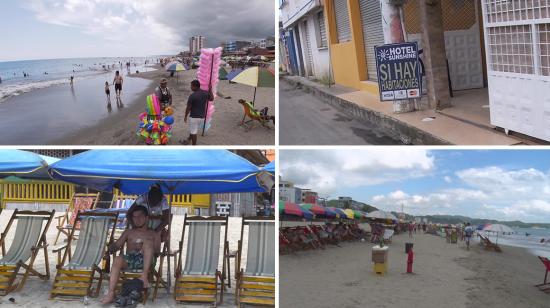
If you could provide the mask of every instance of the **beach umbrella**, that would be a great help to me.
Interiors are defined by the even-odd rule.
[[[279,211],[280,215],[288,215],[293,216],[302,217],[309,220],[310,219],[314,218],[314,214],[308,210],[304,209],[297,205],[293,203],[289,202],[279,201]]]
[[[515,231],[511,228],[505,225],[501,224],[486,224],[483,228],[482,230],[484,231],[495,232],[496,234],[496,244],[498,244],[498,237],[499,233],[514,233]]]
[[[352,219],[354,219],[355,215],[352,209],[345,209],[344,212],[346,214],[347,218]]]
[[[228,73],[226,69],[223,65],[220,65],[219,71],[218,76],[219,74],[218,79],[221,80],[227,80],[227,77]]]
[[[312,204],[304,203],[299,205],[301,206],[300,207],[311,212],[317,216],[325,216],[326,213],[325,208],[316,204]]]
[[[476,229],[477,230],[483,230],[483,228],[491,224],[480,224],[482,225],[478,225]]]
[[[361,212],[357,210],[353,210],[354,216],[354,218],[359,219],[363,218],[363,216]]]
[[[275,161],[272,161],[263,167],[263,171],[264,170],[269,173],[273,176],[275,175]]]
[[[247,160],[227,150],[154,150],[150,149],[130,150],[110,150],[99,149],[86,151],[59,161],[49,166],[49,174],[54,179],[90,187],[102,191],[111,191],[115,188],[126,194],[145,194],[153,184],[157,184],[170,194],[196,194],[219,193],[254,192],[266,192],[271,188],[273,181],[272,177]],[[170,266],[168,263],[167,280],[167,289],[170,289]],[[166,243],[170,251],[170,237]],[[172,198],[168,198],[170,207]],[[171,220],[168,229],[170,235]]]
[[[41,155],[27,151],[6,149],[8,150],[0,150],[0,178],[14,177],[30,179],[50,179],[48,172],[48,166],[60,160],[53,157]]]
[[[229,72],[228,73],[226,77],[226,79],[230,81],[244,70],[240,69],[234,69]]]
[[[337,218],[347,218],[347,214],[341,209],[340,208],[330,207],[329,209],[333,211],[337,214]]]
[[[166,71],[175,72],[176,72],[177,82],[178,84],[179,82],[179,75],[177,74],[178,72],[187,70],[185,66],[181,63],[177,61],[172,61],[165,66]]]
[[[275,76],[274,72],[266,68],[262,68],[255,66],[246,69],[230,80],[236,83],[247,85],[254,87],[254,93],[253,104],[255,101],[257,87],[269,87],[273,88],[275,85]]]
[[[325,213],[325,217],[328,218],[335,218],[339,215],[336,212],[331,209],[327,207],[324,207]]]
[[[391,213],[379,210],[375,211],[368,213],[367,217],[369,218],[378,219],[388,220],[397,221],[397,218],[392,214]]]

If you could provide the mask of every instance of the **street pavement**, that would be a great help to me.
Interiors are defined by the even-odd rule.
[[[397,145],[403,143],[399,140],[391,137],[378,128],[369,126],[351,117],[298,88],[296,88],[283,80],[279,81],[279,145]]]

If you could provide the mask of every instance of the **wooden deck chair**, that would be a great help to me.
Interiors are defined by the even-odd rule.
[[[128,210],[138,197],[137,195],[126,195],[122,194],[120,195],[115,195],[111,204],[110,209],[113,210],[118,210],[119,215],[119,219],[116,226],[116,231],[120,232],[126,229],[127,225],[127,219],[126,214]]]
[[[218,292],[220,292],[220,303],[223,303],[223,293],[225,286],[223,277],[225,277],[227,242],[228,217],[204,217],[198,216],[188,217],[186,213],[184,223],[181,240],[179,244],[178,263],[176,270],[176,280],[174,288],[174,296],[176,301],[181,302],[195,302],[210,303],[217,306],[218,300]],[[185,263],[182,263],[182,256],[183,246],[186,230],[188,234]],[[220,250],[222,253],[222,271],[220,271],[218,266],[220,259]],[[224,234],[221,240],[221,227],[225,228]],[[223,249],[220,249],[220,241],[223,240]]]
[[[53,250],[59,254],[64,251],[63,257],[57,265],[57,272],[51,293],[50,298],[58,296],[76,296],[80,297],[87,296],[97,297],[107,268],[106,262],[102,265],[102,260],[108,257],[108,245],[113,242],[114,230],[118,216],[118,213],[78,213],[67,243]],[[81,223],[80,234],[77,240],[74,236],[76,230],[77,222]],[[71,258],[69,247],[76,240],[76,247],[74,253]],[[94,280],[98,280],[97,287],[92,291],[92,287]],[[95,277],[97,273],[100,277]]]
[[[491,249],[497,252],[502,252],[500,246],[492,242],[491,242],[489,238],[482,235],[478,233],[478,235],[480,238],[480,244],[484,246],[485,246],[485,250],[491,250]]]
[[[244,304],[275,306],[275,222],[273,217],[251,217],[242,219],[241,233],[241,237],[238,243],[238,251],[236,267],[240,269],[237,277],[236,298],[236,303],[239,307]],[[244,235],[244,227],[248,225],[248,234],[246,264],[245,269],[241,268],[241,263],[243,255]]]
[[[3,257],[0,260],[0,295],[5,295],[14,290],[18,290],[22,289],[29,275],[36,276],[44,280],[49,280],[50,276],[50,272],[49,268],[46,235],[54,216],[55,210],[50,211],[20,211],[15,209],[4,231],[0,236],[0,244]],[[38,253],[42,248],[44,254],[46,273],[42,274],[35,270],[33,266]],[[9,249],[6,254],[5,245],[6,237],[14,220],[18,220],[13,241]],[[17,275],[23,275],[22,279],[17,283],[15,283]],[[18,273],[21,268],[25,269],[25,273]]]
[[[58,231],[54,244],[55,245],[57,244],[60,234],[62,233],[69,236],[76,219],[78,212],[85,210],[89,210],[95,208],[99,199],[100,192],[96,193],[89,194],[81,193],[74,193],[67,208],[67,211],[62,215],[55,218],[58,219],[58,224],[56,227]],[[77,223],[77,231],[80,227]]]
[[[547,293],[550,293],[550,283],[548,282],[547,281],[547,277],[548,273],[550,270],[550,261],[549,259],[544,257],[538,256],[538,257],[541,261],[545,267],[545,274],[543,283],[535,285],[535,287],[539,288],[542,292],[543,291]]]
[[[275,126],[275,117],[267,115],[268,114],[263,114],[259,111],[255,109],[251,102],[248,102],[244,100],[237,101],[243,106],[244,114],[240,124],[240,126],[245,126],[250,123],[256,121],[266,128],[271,129],[271,128],[268,124],[271,120],[273,123]],[[248,116],[249,120],[245,121]],[[246,129],[248,130],[252,128],[251,127]]]

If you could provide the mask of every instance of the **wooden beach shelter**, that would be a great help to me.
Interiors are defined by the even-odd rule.
[[[273,184],[272,176],[247,160],[227,150],[121,150],[108,150],[98,149],[84,152],[70,157],[53,164],[49,169],[50,176],[55,179],[90,187],[100,191],[112,191],[114,187],[125,194],[145,194],[153,184],[160,185],[168,195],[181,194],[231,193],[240,192],[265,192],[270,190]],[[171,267],[168,261],[166,285],[168,292],[171,286]],[[170,234],[171,224],[171,219],[168,226],[168,234]],[[170,250],[170,237],[167,241],[168,250]],[[168,198],[170,207],[172,198]]]
[[[56,211],[20,211],[16,209],[13,213],[4,230],[0,237],[0,244],[2,255],[0,259],[0,295],[5,295],[14,290],[18,290],[22,289],[29,275],[36,276],[47,281],[50,277],[46,236],[50,224]],[[39,273],[34,267],[34,262],[40,251],[43,251],[46,269],[46,274]],[[6,237],[14,221],[16,221],[16,227],[13,240],[7,252],[6,251]],[[23,275],[22,279],[18,282],[15,281],[18,275]],[[25,272],[20,273],[21,269]]]

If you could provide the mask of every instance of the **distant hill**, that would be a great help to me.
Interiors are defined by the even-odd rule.
[[[485,219],[471,218],[466,216],[456,215],[427,215],[425,216],[417,216],[415,217],[426,218],[430,221],[435,223],[450,224],[458,224],[462,223],[469,222],[473,225],[477,225],[489,223],[494,224],[498,223],[506,225],[512,227],[517,227],[526,228],[537,227],[550,228],[550,223],[526,223],[519,221],[504,221]]]
[[[355,209],[367,212],[371,212],[379,209],[377,209],[377,208],[368,204],[361,202],[353,200],[352,203],[352,208]],[[327,202],[327,206],[330,207],[339,207],[339,203],[338,200],[330,200],[328,201]]]

